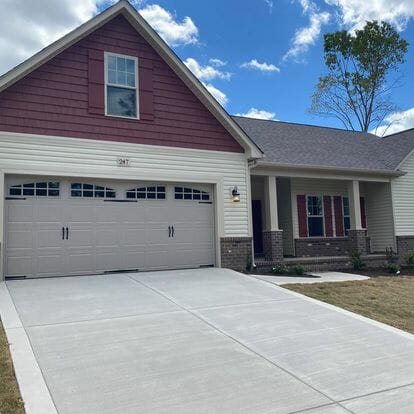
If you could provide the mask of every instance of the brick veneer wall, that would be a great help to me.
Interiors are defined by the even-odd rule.
[[[411,252],[414,252],[414,236],[398,236],[396,237],[397,243],[397,250],[399,257],[399,259],[401,263],[405,263],[406,261],[406,255]]]
[[[367,250],[366,231],[367,230],[349,230],[348,235],[350,246],[351,251],[358,251],[362,253],[363,255],[369,253]]]
[[[220,239],[221,257],[221,266],[227,268],[233,269],[239,271],[245,271],[247,266],[252,264],[252,237],[226,237]]]
[[[265,259],[271,261],[283,261],[283,233],[282,229],[277,231],[263,231],[263,246]]]
[[[295,242],[295,251],[297,257],[304,257],[327,256],[348,256],[350,251],[350,247],[349,238],[318,238],[296,239]]]
[[[289,259],[284,261],[284,264],[289,267],[292,267],[296,265],[301,265],[304,267],[306,272],[327,271],[353,270],[353,266],[350,258],[345,256],[341,257],[324,257],[322,260],[316,257],[296,258],[293,260]],[[370,268],[374,269],[379,268],[383,268],[386,262],[386,255],[372,255],[370,256],[362,256],[363,261],[365,262],[368,269]],[[256,260],[256,272],[259,274],[270,271],[277,263],[273,263],[268,261],[262,261]]]
[[[352,243],[355,243],[355,240],[351,240],[347,237],[334,237],[332,238],[313,238],[295,239],[295,251],[297,257],[307,257],[330,256],[349,256],[350,254],[355,248]],[[364,248],[359,250],[366,254],[370,254],[370,237],[365,236],[365,231],[361,242]]]

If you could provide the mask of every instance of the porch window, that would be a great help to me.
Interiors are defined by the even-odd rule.
[[[307,210],[308,232],[308,237],[324,237],[324,227],[323,204],[323,200],[321,196],[307,196]]]
[[[351,226],[350,223],[350,216],[349,199],[348,197],[344,197],[342,198],[343,204],[343,221],[345,236],[346,234],[347,236]]]

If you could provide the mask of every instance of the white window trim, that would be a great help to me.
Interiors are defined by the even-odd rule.
[[[120,54],[109,52],[104,52],[104,89],[105,111],[105,116],[133,120],[140,120],[139,94],[138,59],[138,57]],[[107,107],[107,87],[110,86],[122,88],[134,90],[135,88],[136,97],[136,117],[131,117],[118,115],[108,114]],[[131,59],[135,61],[135,80],[136,78],[135,87],[136,88],[126,86],[122,86],[108,83],[108,56],[117,57]]]
[[[307,223],[307,227],[308,237],[306,238],[326,238],[326,228],[325,221],[324,200],[324,196],[319,194],[320,195],[314,194],[307,194],[306,197],[306,205]],[[309,217],[322,217],[323,232],[323,236],[310,236],[309,233]],[[308,198],[310,197],[316,197],[321,198],[322,201],[321,205],[322,209],[321,216],[309,215],[308,211]]]

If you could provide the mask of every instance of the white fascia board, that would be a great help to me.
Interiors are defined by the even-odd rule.
[[[369,181],[388,182],[393,178],[404,175],[406,173],[399,171],[394,171],[357,169],[338,167],[298,165],[265,163],[259,161],[256,167],[251,170],[252,175],[270,175],[287,176],[307,178],[322,178],[331,179],[350,180]]]

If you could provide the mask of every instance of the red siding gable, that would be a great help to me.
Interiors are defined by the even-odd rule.
[[[145,144],[235,152],[243,152],[243,149],[170,68],[157,53],[133,28],[122,16],[118,16],[96,31],[69,48],[4,91],[0,95],[0,130],[5,131]],[[145,84],[140,85],[140,104],[145,106],[146,112],[140,121],[103,116],[98,99],[88,93],[91,87],[96,89],[96,83],[92,83],[88,77],[90,70],[90,55],[102,55],[104,51],[139,57],[139,61],[151,63],[152,79],[144,81],[151,77],[145,70],[141,73]]]

